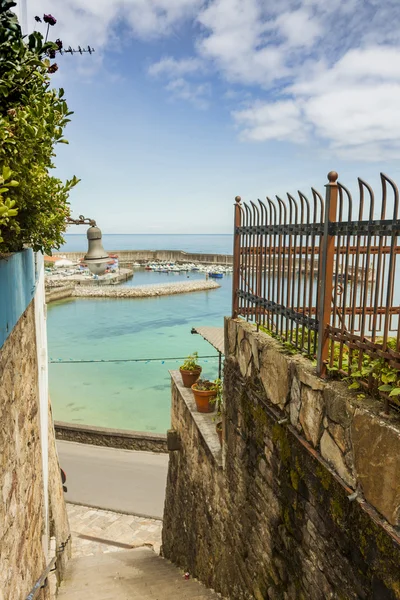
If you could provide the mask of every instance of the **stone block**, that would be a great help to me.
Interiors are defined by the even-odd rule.
[[[238,352],[237,356],[240,370],[243,377],[249,377],[251,373],[252,367],[252,350],[250,342],[244,336],[238,344]]]
[[[349,426],[351,419],[351,413],[349,409],[348,396],[339,392],[337,387],[328,386],[323,390],[324,399],[326,406],[327,415],[331,421],[333,421],[345,427]]]
[[[173,451],[179,451],[181,448],[181,441],[179,436],[176,430],[172,429],[168,429],[170,430],[167,430],[167,445],[168,451],[172,452]]]
[[[238,326],[237,322],[231,319],[226,319],[227,332],[227,336],[228,348],[225,349],[226,356],[235,354],[236,350],[237,334],[238,330]]]
[[[346,453],[348,449],[348,445],[346,442],[346,438],[345,429],[341,425],[334,423],[328,423],[328,429],[330,434],[339,448],[343,453]]]
[[[321,437],[321,453],[323,457],[334,469],[337,473],[346,483],[348,485],[354,488],[355,486],[355,481],[345,462],[344,456],[326,429]]]
[[[269,401],[283,409],[288,401],[289,389],[289,370],[287,361],[284,355],[272,348],[264,346],[260,359],[260,377],[267,397]]]
[[[355,414],[351,430],[355,466],[357,477],[366,500],[376,508],[392,525],[400,526],[400,429],[370,413],[359,409]]]
[[[324,390],[326,386],[326,382],[319,378],[315,373],[311,371],[311,369],[306,367],[302,364],[297,370],[298,377],[301,383],[309,387],[313,390],[319,391]]]
[[[303,385],[301,392],[301,400],[302,402],[299,415],[299,420],[303,429],[306,439],[312,443],[316,447],[317,447],[322,431],[322,422],[324,415],[324,404],[322,394],[321,392],[313,390]]]
[[[292,381],[290,400],[289,408],[290,418],[291,423],[296,429],[301,430],[301,427],[299,423],[299,416],[301,405],[301,386],[297,377],[294,377]]]

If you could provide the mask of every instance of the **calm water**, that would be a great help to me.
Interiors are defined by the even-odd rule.
[[[228,234],[213,235],[209,234],[195,235],[183,235],[165,234],[161,235],[151,234],[103,234],[103,245],[105,249],[109,251],[116,250],[180,250],[188,252],[212,253],[225,254],[232,254],[233,250],[233,236]],[[73,252],[86,250],[87,246],[86,234],[65,235],[66,243],[59,251]]]
[[[64,301],[48,305],[48,322],[49,356],[51,360],[95,360],[145,358],[160,358],[155,362],[140,362],[68,364],[59,362],[50,365],[50,388],[55,420],[143,431],[165,432],[170,425],[170,379],[168,370],[179,368],[182,360],[166,360],[172,357],[183,357],[196,350],[202,356],[211,355],[215,358],[201,359],[204,375],[209,378],[217,377],[218,361],[216,351],[199,336],[189,333],[194,325],[210,325],[223,326],[223,317],[230,313],[231,293],[231,275],[221,279],[222,287],[216,290],[156,298],[134,299],[80,299]],[[139,270],[127,285],[138,285],[187,280],[187,274],[164,274]],[[204,274],[189,274],[190,279],[204,279]],[[214,246],[203,251],[216,251]]]

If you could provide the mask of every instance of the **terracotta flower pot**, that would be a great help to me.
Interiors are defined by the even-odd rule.
[[[217,396],[217,392],[213,390],[203,390],[205,391],[195,389],[195,383],[191,387],[193,392],[198,412],[203,413],[209,413],[214,412],[215,408],[215,403],[210,403],[210,399],[211,400]]]
[[[200,366],[198,370],[193,370],[191,371],[180,368],[180,371],[184,387],[189,388],[191,388],[193,384],[197,381],[200,376],[202,369]]]
[[[216,424],[216,431],[218,435],[221,446],[222,446],[222,421],[221,421]]]

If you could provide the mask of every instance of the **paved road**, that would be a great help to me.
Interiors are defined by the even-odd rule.
[[[168,454],[160,454],[116,449],[63,441],[57,441],[60,464],[67,474],[67,484],[68,492],[64,495],[67,501],[79,503],[100,508],[157,518],[162,519],[168,463]]]

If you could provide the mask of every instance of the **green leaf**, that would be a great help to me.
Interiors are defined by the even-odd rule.
[[[400,388],[394,388],[394,390],[393,388],[389,394],[390,398],[391,397],[399,396],[400,394]]]
[[[358,378],[362,376],[362,375],[361,371],[356,371],[351,373],[351,377]]]
[[[378,390],[384,392],[390,392],[393,388],[393,386],[386,384],[384,385],[379,386]]]
[[[7,166],[3,166],[2,172],[2,176],[4,180],[6,180],[10,177],[12,173],[11,169]]]
[[[349,385],[348,389],[359,389],[361,387],[360,383],[356,382],[354,382],[350,385]]]

